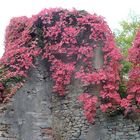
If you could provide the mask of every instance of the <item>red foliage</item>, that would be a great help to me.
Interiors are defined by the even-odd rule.
[[[0,83],[0,102],[2,102],[4,98],[3,94],[4,88],[3,83]]]
[[[96,113],[96,103],[97,105],[98,98],[87,93],[82,93],[84,94],[81,94],[78,98],[79,101],[83,102],[83,108],[85,112],[84,113],[87,119],[91,124],[92,122],[93,124]]]
[[[1,61],[5,66],[9,68],[9,73],[7,73],[6,77],[8,78],[16,76],[26,76],[27,70],[32,66],[33,62],[33,57],[35,57],[35,53],[37,49],[38,50],[36,46],[37,46],[37,42],[35,41],[31,41],[32,38],[31,37],[29,33],[30,33],[30,29],[32,26],[32,25],[27,17],[17,17],[19,18],[15,18],[11,19],[9,26],[6,28],[5,45],[5,52],[1,60]],[[29,43],[30,41],[30,45]]]
[[[129,81],[127,86],[127,90],[129,97],[130,95],[133,96],[132,101],[133,99],[133,103],[134,101],[137,108],[138,107],[139,109],[140,105],[140,29],[139,29],[134,40],[133,45],[129,50],[129,60],[132,64],[132,69],[130,70],[128,76],[129,74]]]
[[[71,78],[78,78],[83,82],[83,86],[88,88],[90,86],[97,85],[95,86],[101,85],[101,91],[99,96],[99,100],[101,98],[100,107],[103,112],[109,109],[115,109],[119,104],[120,106],[121,99],[118,92],[120,63],[121,56],[119,50],[115,47],[114,38],[107,24],[102,17],[98,16],[95,14],[92,15],[88,13],[81,11],[74,10],[70,11],[62,9],[45,9],[36,15],[30,18],[25,17],[13,18],[10,23],[6,30],[5,45],[5,52],[3,56],[1,61],[5,67],[9,69],[9,70],[5,77],[9,78],[17,76],[21,76],[26,77],[28,71],[34,64],[34,58],[40,55],[43,59],[47,59],[50,64],[50,68],[51,76],[54,82],[53,91],[61,95],[65,95],[67,92],[67,87],[71,82]],[[97,97],[93,96],[94,91],[90,90],[89,93],[91,94],[82,94],[79,98],[84,104],[85,115],[89,121],[89,122],[93,122],[95,116],[96,110]],[[96,48],[101,47],[104,55],[104,63],[101,69],[96,69],[93,65],[94,53]],[[123,102],[121,106],[124,106]],[[101,46],[99,45],[101,42]]]

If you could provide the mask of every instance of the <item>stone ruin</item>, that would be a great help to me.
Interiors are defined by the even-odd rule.
[[[0,140],[140,140],[140,132],[139,119],[136,115],[135,119],[126,119],[121,115],[117,116],[109,117],[99,111],[97,113],[94,124],[89,123],[86,119],[83,114],[83,110],[81,104],[77,100],[77,96],[83,91],[81,84],[79,80],[75,79],[72,82],[68,87],[69,93],[63,97],[56,94],[52,93],[52,89],[53,83],[50,77],[48,70],[46,66],[46,60],[42,60],[39,58],[37,58],[35,64],[37,68],[31,68],[28,74],[29,76],[25,84],[14,96],[7,104],[0,104]],[[102,68],[103,62],[103,53],[101,48],[103,44],[101,42],[97,42],[99,47],[95,50],[95,56],[93,60],[93,64],[96,69]],[[100,87],[94,87],[94,94],[98,94],[100,90]]]

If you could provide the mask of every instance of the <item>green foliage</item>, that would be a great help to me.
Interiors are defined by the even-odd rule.
[[[5,75],[7,72],[8,68],[7,68],[2,65],[0,67],[0,83],[3,83],[4,87],[7,88],[14,85],[14,84],[25,81],[26,79],[26,78],[21,76],[17,76],[6,78]]]
[[[16,76],[18,77],[12,77],[3,81],[4,84],[7,89],[10,85],[15,85],[13,84],[18,83],[24,81],[25,79],[26,78],[22,77]]]
[[[127,78],[126,78],[128,75],[128,71],[129,71],[131,67],[131,63],[129,62],[128,62],[127,58],[128,54],[128,50],[131,46],[132,48],[132,43],[135,37],[136,32],[140,26],[140,16],[135,14],[134,12],[130,12],[129,16],[128,14],[128,18],[127,20],[123,20],[120,22],[120,26],[121,28],[114,31],[115,36],[115,40],[118,48],[119,47],[120,48],[124,57],[124,58],[121,63],[122,63],[122,69],[120,73],[121,79],[121,83],[119,89],[120,96],[123,98],[126,97],[126,84]]]
[[[140,16],[135,14],[134,12],[130,12],[129,16],[128,14],[128,19],[126,20],[121,21],[120,24],[121,29],[118,29],[114,31],[115,35],[115,39],[118,47],[122,50],[123,55],[126,56],[128,55],[128,47],[129,49],[132,45],[132,43],[133,41],[137,30],[140,26]]]
[[[128,50],[132,45],[132,43],[135,37],[136,32],[140,27],[140,16],[135,14],[134,12],[130,12],[129,16],[128,14],[128,19],[126,20],[124,20],[120,22],[120,26],[121,28],[114,31],[115,36],[115,40],[118,48],[119,47],[120,48],[124,57],[124,61],[123,59],[122,63],[123,66],[121,74],[123,75],[127,74],[129,70],[131,67],[131,63],[126,60],[126,59],[128,55]]]
[[[119,86],[119,91],[121,98],[126,98],[126,86],[124,82],[125,81],[121,81],[120,85]]]

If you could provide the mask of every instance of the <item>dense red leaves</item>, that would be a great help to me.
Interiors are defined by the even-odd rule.
[[[140,28],[137,32],[136,36],[134,40],[133,45],[129,50],[129,61],[133,63],[135,65],[136,65],[140,64]]]
[[[81,94],[78,98],[78,99],[80,102],[84,102],[83,103],[84,114],[89,122],[92,123],[94,122],[94,120],[96,113],[96,105],[98,101],[98,98],[87,93],[85,93]]]
[[[105,104],[101,104],[100,107],[103,112],[105,112],[109,109],[112,109],[112,104],[111,103],[107,103]]]
[[[51,71],[53,71],[52,76],[52,77],[55,82],[55,84],[53,88],[53,91],[58,93],[60,95],[65,95],[66,92],[65,87],[70,84],[72,75],[75,68],[73,64],[69,63],[71,64],[68,63],[68,64],[63,63],[59,60],[54,61],[52,62],[53,64],[51,68]]]
[[[68,90],[67,86],[71,83],[72,78],[77,78],[81,80],[84,88],[87,87],[87,89],[93,85],[97,86],[101,85],[101,90],[98,96],[93,96],[94,90],[90,89],[87,94],[87,92],[79,96],[79,100],[83,103],[84,113],[89,122],[93,122],[96,114],[96,108],[100,107],[103,112],[105,112],[109,109],[116,109],[117,106],[120,105],[125,108],[129,105],[131,99],[121,99],[118,92],[120,77],[119,79],[119,75],[121,55],[118,49],[115,47],[114,38],[107,24],[102,17],[100,17],[95,14],[92,15],[83,11],[79,11],[75,10],[70,11],[62,9],[45,9],[38,14],[29,18],[25,17],[13,18],[10,23],[6,30],[5,45],[5,52],[1,60],[3,64],[8,70],[5,75],[6,78],[16,77],[18,76],[22,77],[26,77],[29,69],[34,66],[34,61],[37,56],[41,56],[43,60],[46,59],[49,63],[50,73],[54,83],[53,91],[61,96],[66,94]],[[93,60],[95,59],[95,49],[99,48],[100,47],[103,53],[104,60],[103,65],[100,69],[95,68],[93,64]],[[137,96],[138,103],[140,100]],[[11,95],[13,94],[15,90],[13,90]],[[139,90],[138,88],[133,90]]]
[[[129,72],[128,74],[129,78],[129,81],[127,87],[127,91],[129,97],[130,95],[133,96],[132,100],[134,100],[132,101],[136,103],[135,104],[139,109],[140,105],[140,29],[139,29],[134,40],[133,45],[129,50],[129,60],[132,64],[132,68]]]
[[[17,17],[19,18],[15,18],[11,19],[10,23],[6,29],[5,44],[5,52],[1,60],[1,61],[5,66],[9,68],[9,73],[7,73],[7,78],[13,77],[16,76],[26,76],[27,70],[32,66],[33,56],[33,51],[35,47],[36,43],[32,42],[29,49],[27,46],[31,39],[31,36],[29,35],[30,31],[30,29],[32,25],[27,17]]]

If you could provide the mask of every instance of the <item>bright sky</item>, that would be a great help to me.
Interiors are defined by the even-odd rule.
[[[0,0],[0,57],[1,57],[4,51],[4,35],[5,29],[9,22],[9,21],[12,17],[23,16],[31,16],[32,14],[36,14],[45,8],[48,8],[53,7],[51,8],[60,7],[70,9],[75,8],[81,10],[86,10],[92,13],[96,13],[97,15],[101,15],[106,18],[105,19],[112,30],[119,27],[119,21],[126,18],[128,15],[130,11],[130,10],[135,12],[136,14],[140,15],[140,1],[138,0]]]

